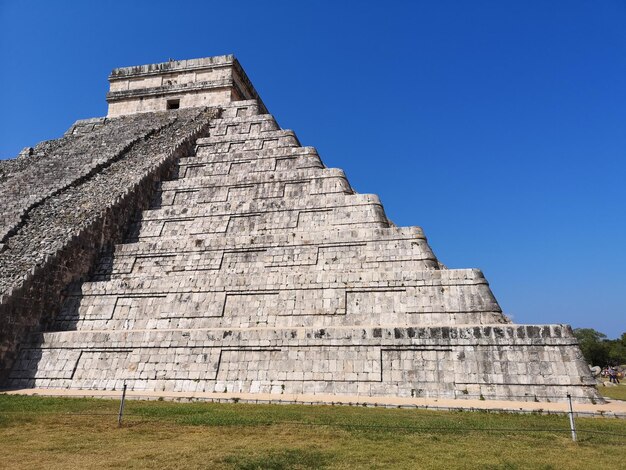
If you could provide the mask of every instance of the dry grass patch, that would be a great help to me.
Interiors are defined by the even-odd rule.
[[[614,456],[622,451],[626,442],[626,421],[614,419],[577,419],[581,440],[575,444],[569,438],[567,417],[464,412],[436,412],[416,410],[320,406],[226,404],[128,401],[124,426],[118,429],[116,419],[118,402],[106,400],[24,397],[0,395],[0,462],[7,468],[17,469],[34,468],[64,469],[69,468],[192,469],[196,468],[235,469],[338,469],[475,468],[504,469],[617,468]]]
[[[601,395],[606,398],[620,400],[626,400],[626,383],[622,383],[616,386],[608,386],[598,385],[597,388]]]

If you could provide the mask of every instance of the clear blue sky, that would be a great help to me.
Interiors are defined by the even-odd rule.
[[[295,129],[303,145],[316,146],[328,166],[344,168],[357,192],[380,194],[389,217],[399,225],[423,226],[438,257],[448,266],[482,268],[504,310],[520,323],[569,323],[576,327],[593,327],[614,337],[626,329],[626,2],[622,0],[500,1],[325,2],[217,1],[73,2],[0,0],[0,157],[12,157],[23,147],[61,136],[75,119],[106,115],[107,76],[114,67],[235,53],[269,108],[283,127]]]

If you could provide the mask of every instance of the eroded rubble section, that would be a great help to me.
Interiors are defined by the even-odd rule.
[[[124,242],[99,258],[88,280],[72,286],[60,311],[45,331],[34,333],[23,343],[8,383],[15,386],[118,390],[125,381],[132,390],[187,392],[227,392],[469,398],[563,401],[569,392],[578,401],[601,401],[569,327],[558,325],[512,325],[503,314],[482,273],[475,269],[442,269],[419,227],[395,227],[387,218],[380,200],[374,194],[355,194],[342,170],[325,168],[314,148],[301,146],[294,132],[283,129],[252,100],[224,108],[222,116],[210,122],[209,134],[181,153],[171,179],[163,181],[148,208],[135,220]]]
[[[60,140],[46,142],[12,161],[3,162],[0,189],[2,200],[2,243],[0,251],[0,369],[6,374],[14,356],[16,346],[27,331],[31,331],[52,318],[57,313],[64,296],[63,290],[68,284],[86,274],[103,247],[120,240],[132,215],[147,204],[153,192],[155,182],[168,175],[177,157],[191,150],[193,141],[207,131],[210,119],[218,114],[218,110],[197,108],[185,110],[146,114],[112,119],[98,119],[78,122]]]
[[[176,117],[163,113],[159,116],[123,117],[116,119],[101,119],[78,122],[61,139],[43,142],[34,148],[25,148],[15,160],[0,161],[0,197],[3,202],[0,218],[0,243],[4,243],[21,225],[28,211],[52,196],[96,173],[104,166],[123,155],[134,143],[160,128],[171,124]]]

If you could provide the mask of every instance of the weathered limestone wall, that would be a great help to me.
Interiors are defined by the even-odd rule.
[[[64,298],[67,285],[88,273],[101,249],[121,239],[132,216],[150,201],[155,183],[169,173],[176,158],[189,152],[194,141],[208,129],[209,119],[217,115],[215,110],[197,109],[109,120],[99,119],[79,122],[61,139],[38,146],[32,154],[3,164],[3,176],[1,181],[3,236],[0,253],[0,380],[7,374],[17,346],[27,332],[35,330],[52,320]]]
[[[29,345],[23,349],[12,376],[14,385],[28,386],[119,390],[125,380],[131,390],[188,391],[350,395],[506,399],[552,401],[564,400],[567,392],[583,403],[596,395],[593,380],[579,380],[589,374],[568,326],[501,325],[497,326],[455,327],[301,328],[259,328],[160,330],[107,330],[96,332],[74,331],[33,336]],[[35,373],[32,363],[39,364]]]
[[[236,101],[249,100],[256,100],[262,111],[266,113],[263,103],[238,62],[232,55],[168,62],[158,64],[120,68],[113,70],[109,78],[110,90],[106,98],[109,103],[108,117],[112,117],[147,112],[166,111],[169,101],[178,100],[180,109],[196,107],[215,106],[227,106]]]
[[[221,117],[210,122],[207,135],[195,140],[195,149],[179,153],[171,179],[160,184],[149,207],[136,218],[123,242],[99,257],[88,279],[71,285],[59,313],[44,331],[36,332],[23,342],[7,383],[18,386],[118,389],[125,380],[133,390],[292,393],[383,396],[412,396],[560,401],[569,393],[578,401],[601,401],[570,328],[562,325],[514,325],[504,316],[481,271],[474,269],[442,269],[420,227],[396,227],[388,220],[379,198],[372,194],[355,194],[342,170],[325,168],[314,148],[301,146],[294,132],[282,129],[257,101],[241,101],[224,107]]]

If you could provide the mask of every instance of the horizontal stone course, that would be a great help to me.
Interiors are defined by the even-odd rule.
[[[215,235],[204,235],[193,238],[185,236],[161,237],[157,240],[132,243],[120,244],[115,247],[115,253],[116,257],[136,254],[182,252],[203,252],[209,250],[231,249],[248,247],[263,248],[297,246],[337,245],[341,244],[370,243],[409,243],[419,246],[423,252],[427,250],[432,253],[428,246],[422,229],[418,227],[393,227],[380,228],[357,228],[345,227],[335,228],[325,227],[321,230],[314,231],[287,233],[243,234],[226,237]]]
[[[201,189],[214,189],[235,186],[259,185],[269,183],[279,184],[301,182],[313,180],[331,179],[338,178],[346,181],[345,173],[342,170],[333,168],[307,168],[301,169],[275,171],[261,171],[250,173],[227,175],[229,176],[219,175],[188,177],[182,180],[168,181],[162,184],[162,191]]]
[[[352,190],[342,171],[335,169],[306,169],[297,171],[265,172],[252,173],[247,179],[235,174],[225,178],[217,176],[207,177],[186,178],[184,183],[164,184],[161,189],[161,205],[185,205],[238,200],[244,197],[251,200],[258,199],[268,199],[298,197],[304,195],[323,195],[335,193],[346,194],[353,194]]]
[[[436,270],[429,269],[418,271],[386,270],[374,273],[364,272],[322,272],[292,272],[294,271],[272,273],[267,276],[257,273],[247,273],[227,275],[207,271],[191,276],[185,272],[153,273],[151,277],[159,283],[159,289],[163,291],[185,291],[209,285],[213,289],[237,288],[248,289],[252,286],[288,285],[298,289],[317,284],[326,288],[344,288],[348,285],[353,287],[364,285],[381,287],[432,286],[463,285],[488,285],[482,273],[475,269],[460,269]],[[142,283],[143,279],[133,279],[121,275],[117,278],[102,282],[84,282],[80,290],[85,294],[100,294],[106,291],[123,292],[131,290],[138,292],[149,291],[151,286]]]
[[[582,372],[576,366],[577,347],[569,329],[560,325],[547,325],[539,328],[519,326],[485,325],[481,327],[336,328],[242,329],[115,332],[79,332],[47,333],[41,337],[32,337],[34,348],[24,348],[13,374],[14,380],[45,387],[53,383],[80,388],[113,388],[126,381],[133,390],[152,389],[156,385],[170,391],[187,391],[191,390],[257,392],[277,388],[284,393],[321,393],[321,388],[339,395],[368,391],[375,394],[391,388],[396,396],[441,396],[463,398],[478,392],[489,399],[519,393],[528,400],[557,398],[571,392],[577,400],[584,401],[593,395],[592,383],[582,387],[573,378]],[[535,343],[545,329],[548,339],[539,347]],[[41,364],[35,376],[31,373],[33,360]],[[500,357],[496,362],[491,359],[495,352]],[[563,354],[571,355],[564,364]],[[533,355],[537,360],[527,362]]]
[[[103,257],[96,268],[97,276],[107,277],[123,274],[127,277],[140,277],[175,271],[228,270],[235,273],[243,272],[272,271],[286,269],[320,269],[324,271],[367,270],[381,270],[399,268],[406,270],[437,269],[436,259],[426,247],[412,240],[392,241],[384,241],[334,244],[330,245],[305,245],[278,247],[267,247],[251,245],[228,249],[207,249],[199,251],[193,249],[168,252],[146,248],[143,254],[131,254],[116,252],[109,257]]]
[[[214,122],[210,127],[210,135],[214,138],[220,136],[231,136],[235,134],[247,134],[251,136],[261,134],[266,132],[279,131],[280,127],[272,115],[267,114],[253,115],[247,113],[244,116],[224,117]],[[202,142],[206,141],[203,138]]]

